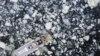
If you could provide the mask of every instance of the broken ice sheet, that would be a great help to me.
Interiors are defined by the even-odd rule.
[[[99,18],[100,14],[99,12],[100,10],[99,6],[100,1],[98,0],[49,0],[28,0],[0,0],[0,41],[1,41],[7,45],[7,50],[9,50],[10,51],[6,51],[4,50],[6,54],[5,56],[11,56],[10,54],[12,53],[11,50],[13,51],[17,48],[18,48],[24,44],[31,41],[32,39],[33,41],[32,36],[38,36],[42,34],[47,31],[48,32],[50,32],[54,38],[52,42],[51,41],[50,45],[47,52],[46,50],[46,53],[37,51],[36,54],[30,54],[34,56],[35,55],[40,56],[38,55],[47,56],[57,56],[55,55],[60,56],[89,56],[89,55],[91,52],[95,54],[95,51],[100,50],[100,48],[97,48],[99,43],[100,42],[96,40],[99,40],[100,27],[98,26],[100,23],[99,21],[100,17]],[[87,45],[89,46],[89,50],[86,48],[81,48],[85,46],[80,47],[80,45],[85,45],[86,47],[87,43],[84,43],[85,41],[89,43],[91,42],[92,43]],[[2,41],[3,38],[6,41]],[[62,44],[64,44],[63,47],[62,46],[61,48]],[[58,48],[56,47],[61,46]],[[61,18],[61,22],[60,20]],[[93,44],[92,42],[93,40]],[[89,31],[91,32],[88,32]],[[60,42],[62,43],[59,43]],[[84,51],[85,50],[87,51]]]

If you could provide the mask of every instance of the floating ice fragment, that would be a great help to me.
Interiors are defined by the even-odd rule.
[[[63,49],[62,51],[61,49],[61,53],[64,53]]]
[[[67,1],[65,0],[61,0],[65,3]]]
[[[36,9],[35,11],[32,15],[32,17],[35,17],[38,11]]]
[[[74,36],[70,39],[76,40],[76,36]]]
[[[90,37],[88,35],[84,37],[83,38],[87,41],[88,41]]]
[[[64,43],[66,43],[66,40],[64,39],[61,41]]]
[[[84,24],[79,24],[79,27],[83,29]]]
[[[18,2],[18,0],[9,0],[12,2]]]
[[[15,11],[14,10],[10,10],[10,13],[15,13]]]
[[[63,19],[63,21],[66,25],[70,25],[70,23],[69,19]]]
[[[93,38],[93,42],[96,42],[95,38],[94,40]]]
[[[14,49],[14,45],[12,44],[8,45],[7,45],[5,49],[5,50],[10,51],[12,51]]]
[[[5,35],[2,33],[0,33],[0,37],[3,36]]]
[[[100,32],[100,30],[97,31]]]
[[[40,51],[38,49],[35,53],[36,55],[40,55]]]
[[[91,29],[94,25],[92,23],[91,25],[87,27],[87,29]]]
[[[50,48],[53,50],[55,50],[55,47],[53,46]]]
[[[23,20],[23,23],[27,23],[27,20]]]
[[[50,30],[52,26],[52,22],[49,22],[45,24],[45,28],[48,30]]]
[[[31,38],[27,38],[26,40],[25,38],[25,43],[30,42],[28,41],[32,41],[32,39]]]
[[[92,35],[96,34],[96,31],[93,31],[89,33]]]
[[[57,27],[52,27],[51,31],[54,32],[56,28]]]
[[[56,40],[52,40],[52,44],[57,44],[57,41]]]
[[[63,7],[62,11],[64,14],[68,13],[70,7],[64,4]]]
[[[56,34],[55,32],[54,37],[57,38],[58,36],[57,32]]]
[[[100,24],[100,19],[98,19],[98,24]]]
[[[79,38],[79,41],[83,41],[83,38]]]
[[[69,49],[73,48],[73,45],[71,41],[67,41],[67,48]]]
[[[52,51],[48,51],[48,54],[52,54],[53,52]]]
[[[94,56],[94,53],[92,53],[87,56]]]
[[[7,26],[11,26],[10,22],[6,22],[5,25]]]
[[[5,49],[6,45],[4,44],[6,43],[0,42],[0,48],[1,48]]]
[[[24,17],[24,19],[29,19],[31,17],[27,14],[25,14]]]
[[[87,0],[88,5],[92,8],[91,9],[97,6],[98,4],[99,2],[100,4],[100,0]]]
[[[12,44],[14,41],[14,40],[11,36],[9,40]]]

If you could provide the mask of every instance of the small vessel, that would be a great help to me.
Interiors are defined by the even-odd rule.
[[[44,35],[40,36],[42,37],[37,37],[36,39],[31,41],[27,43],[15,50],[12,54],[12,56],[27,56],[33,52],[39,49],[39,47],[42,47],[47,44],[52,40],[52,36],[50,34],[46,34]]]

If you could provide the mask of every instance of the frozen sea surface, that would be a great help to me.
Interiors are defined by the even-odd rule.
[[[50,56],[100,56],[100,19],[100,1],[98,0],[0,0],[0,56],[11,56],[12,52],[18,48],[26,43],[26,42],[31,40],[45,33],[45,32],[49,32],[53,37],[53,40],[49,44],[44,46],[45,47],[40,49],[42,50],[37,50],[37,51],[30,54],[29,56]]]

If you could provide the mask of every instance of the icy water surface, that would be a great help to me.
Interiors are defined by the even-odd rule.
[[[98,0],[0,0],[0,56],[11,56],[12,52],[21,46],[23,46],[26,42],[38,37],[44,33],[44,32],[48,32],[53,36],[53,40],[49,44],[44,46],[44,49],[43,47],[41,52],[41,50],[38,50],[30,54],[29,56],[100,56],[100,19],[100,1]],[[47,51],[43,50],[46,49]]]

